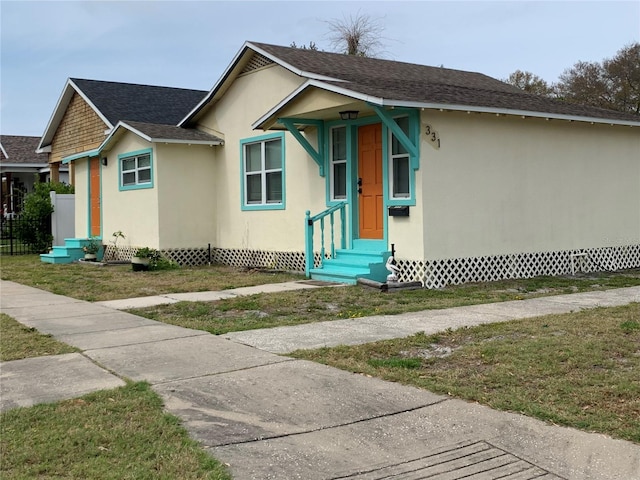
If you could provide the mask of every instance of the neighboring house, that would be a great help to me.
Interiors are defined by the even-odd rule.
[[[107,239],[114,230],[126,232],[130,248],[150,246],[183,263],[204,263],[209,244],[216,262],[305,271],[314,278],[354,282],[359,277],[385,281],[384,263],[394,246],[401,281],[422,281],[427,288],[469,281],[568,273],[575,267],[586,271],[640,267],[640,116],[559,102],[530,94],[479,73],[246,42],[209,93],[174,126],[159,128],[122,119],[100,145],[62,158],[75,164],[77,205],[76,236],[94,234],[91,191],[100,188],[100,231]]]
[[[40,138],[31,136],[0,135],[0,168],[1,178],[0,201],[1,214],[5,217],[14,215],[20,212],[24,196],[33,191],[34,183],[38,181],[45,182],[50,180],[50,171],[47,153],[36,153]],[[59,173],[59,180],[68,183],[68,169],[66,165]]]

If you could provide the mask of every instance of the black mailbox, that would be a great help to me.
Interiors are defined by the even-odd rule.
[[[405,216],[403,217],[409,216],[409,206],[389,206],[388,209],[389,216]]]

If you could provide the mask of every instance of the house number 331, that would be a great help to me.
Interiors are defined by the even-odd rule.
[[[440,138],[438,133],[430,124],[426,124],[424,128],[425,134],[430,145],[436,150],[440,149]]]

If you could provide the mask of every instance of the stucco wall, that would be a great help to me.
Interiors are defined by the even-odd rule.
[[[468,257],[513,253],[555,251],[569,249],[640,244],[640,130],[635,128],[527,118],[427,111],[422,113],[422,124],[429,123],[439,132],[442,147],[437,151],[428,146],[423,132],[421,136],[421,181],[425,216],[423,230],[425,241],[423,259]]]
[[[159,214],[159,248],[165,249],[176,248],[202,248],[212,241],[215,235],[216,218],[218,210],[215,196],[220,179],[215,176],[215,158],[217,147],[194,145],[162,145],[156,145],[156,175],[159,192],[158,200]]]
[[[416,206],[409,206],[409,217],[397,216],[399,217],[388,216],[388,248],[391,249],[391,244],[395,245],[396,254],[396,258],[413,260],[422,259],[424,254],[424,239],[422,234],[424,227],[423,209],[422,205],[423,193],[421,187],[424,167],[421,163],[421,168],[415,171],[416,199]],[[422,150],[423,154],[431,152],[425,150],[423,145]],[[383,214],[388,215],[387,210]]]
[[[224,180],[216,181],[215,206],[217,213],[216,229],[212,244],[218,248],[281,251],[304,251],[304,225],[305,211],[310,210],[315,214],[325,209],[324,178],[319,176],[318,166],[290,134],[286,132],[284,146],[286,155],[285,164],[285,186],[286,210],[245,211],[241,210],[241,171],[240,140],[263,135],[268,132],[250,130],[250,125],[275,104],[281,100],[300,84],[300,78],[276,66],[271,66],[240,76],[210,112],[202,118],[201,122],[206,128],[224,131],[225,146],[217,150],[215,165],[215,178]],[[308,138],[312,145],[316,145],[316,133],[312,130]]]
[[[152,148],[150,143],[131,133],[127,132],[107,155],[108,159],[108,166],[101,169],[102,181],[102,227],[103,237],[108,240],[114,231],[121,231],[126,235],[126,239],[117,243],[121,245],[144,246],[155,248],[159,248],[158,210],[158,195],[160,187],[158,180],[158,172],[160,160],[155,149],[153,151],[153,188],[119,191],[119,180],[118,155],[141,150]]]

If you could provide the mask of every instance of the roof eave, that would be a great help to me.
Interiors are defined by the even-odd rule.
[[[83,158],[94,157],[98,156],[100,153],[100,148],[96,148],[98,149],[94,149],[82,152],[69,156],[62,158],[61,163],[66,165],[72,162]]]
[[[160,138],[151,138],[150,142],[154,143],[177,144],[198,145],[202,145],[217,146],[225,144],[223,141],[205,140],[188,140],[182,139]]]
[[[117,133],[123,129],[129,131],[143,139],[151,143],[189,144],[190,145],[204,145],[215,146],[224,144],[223,140],[191,140],[164,138],[159,138],[151,137],[123,121],[119,121],[107,137],[98,148],[73,155],[62,159],[63,164],[82,158],[98,156],[107,148]]]
[[[12,163],[3,161],[0,165],[3,169],[12,168],[41,168],[45,166],[49,164],[47,162],[33,163]]]
[[[640,121],[612,119],[575,115],[560,114],[545,112],[487,107],[479,106],[460,105],[422,102],[411,102],[392,100],[384,100],[382,105],[387,106],[396,107],[430,109],[457,111],[503,115],[560,120],[613,125],[632,126],[640,126]]]

